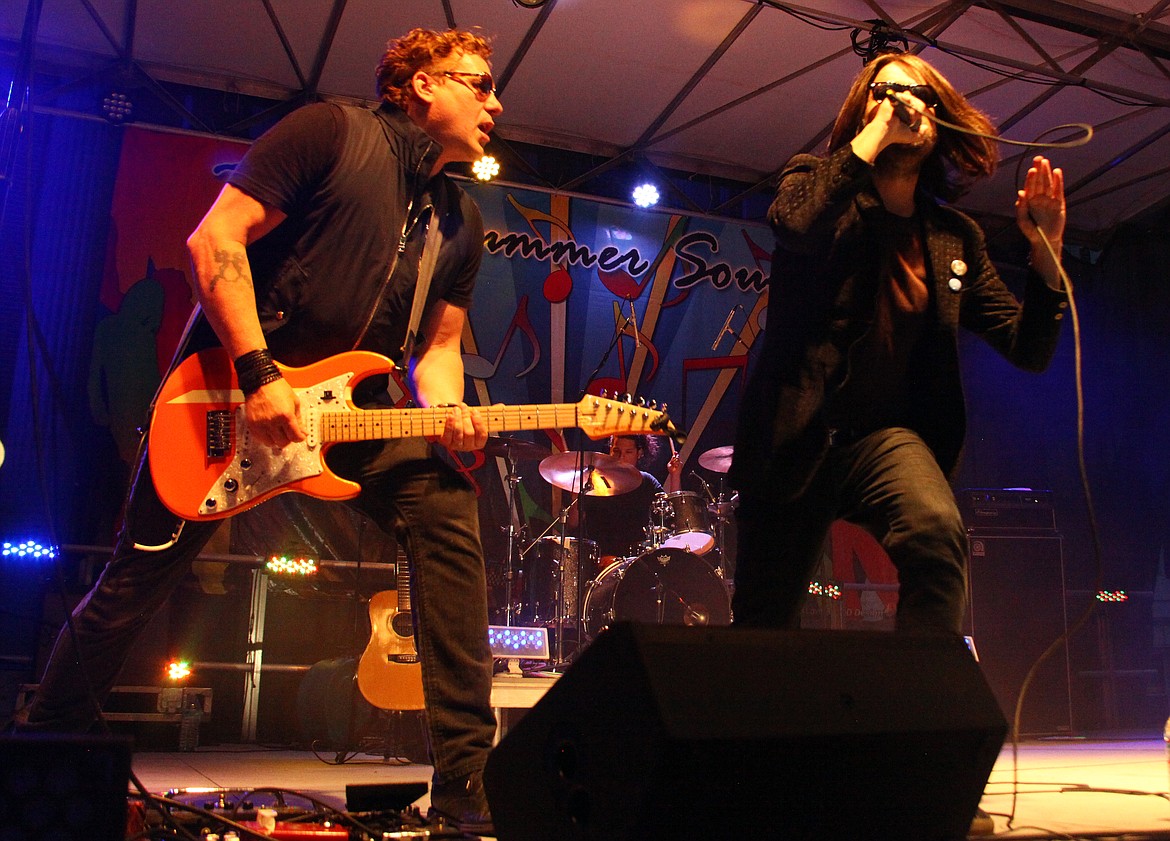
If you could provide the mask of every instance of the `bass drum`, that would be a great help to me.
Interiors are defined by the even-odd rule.
[[[724,581],[710,564],[693,554],[678,548],[660,547],[633,558],[621,559],[608,566],[588,587],[582,611],[585,634],[592,640],[613,622],[630,621],[647,623],[696,626],[709,625],[728,625],[731,621],[730,595]]]

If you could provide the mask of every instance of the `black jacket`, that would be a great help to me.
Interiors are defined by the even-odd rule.
[[[805,488],[828,449],[829,429],[824,417],[826,401],[848,374],[849,351],[873,321],[882,247],[877,235],[876,214],[886,213],[871,180],[871,168],[846,146],[826,158],[798,155],[784,168],[769,216],[776,238],[763,351],[744,395],[729,479],[744,494],[767,490],[769,498],[792,498]],[[1049,288],[1035,272],[1030,272],[1023,306],[1005,286],[987,255],[982,230],[969,217],[920,194],[917,205],[924,220],[924,253],[931,292],[929,316],[911,362],[909,423],[931,447],[943,471],[950,474],[958,463],[965,434],[965,408],[958,361],[957,332],[959,325],[978,334],[1015,365],[1034,372],[1047,368],[1057,344],[1066,295]]]

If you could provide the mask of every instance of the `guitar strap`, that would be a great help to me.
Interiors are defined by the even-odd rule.
[[[418,330],[443,238],[441,220],[437,219],[437,213],[432,206],[426,230],[423,250],[420,261],[410,317],[400,355],[402,366],[408,369],[418,336]]]

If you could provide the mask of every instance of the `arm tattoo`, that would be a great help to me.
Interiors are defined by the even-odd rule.
[[[251,281],[246,260],[246,255],[243,251],[231,252],[224,250],[217,250],[214,255],[214,260],[218,266],[218,270],[211,279],[210,286],[210,291],[214,291],[221,280],[227,282],[242,282],[251,286]]]

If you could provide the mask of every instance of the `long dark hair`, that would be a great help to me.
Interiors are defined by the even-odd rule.
[[[898,62],[915,71],[938,94],[939,104],[934,111],[941,119],[983,134],[996,135],[996,129],[990,118],[959,93],[943,75],[919,56],[909,53],[888,53],[878,57],[865,66],[855,79],[838,115],[829,140],[830,151],[834,151],[850,142],[862,128],[868,100],[870,96],[869,85],[887,65]],[[951,200],[962,194],[976,178],[993,175],[998,163],[996,144],[991,139],[958,132],[939,125],[937,145],[923,165],[920,176],[920,184],[936,197]]]

